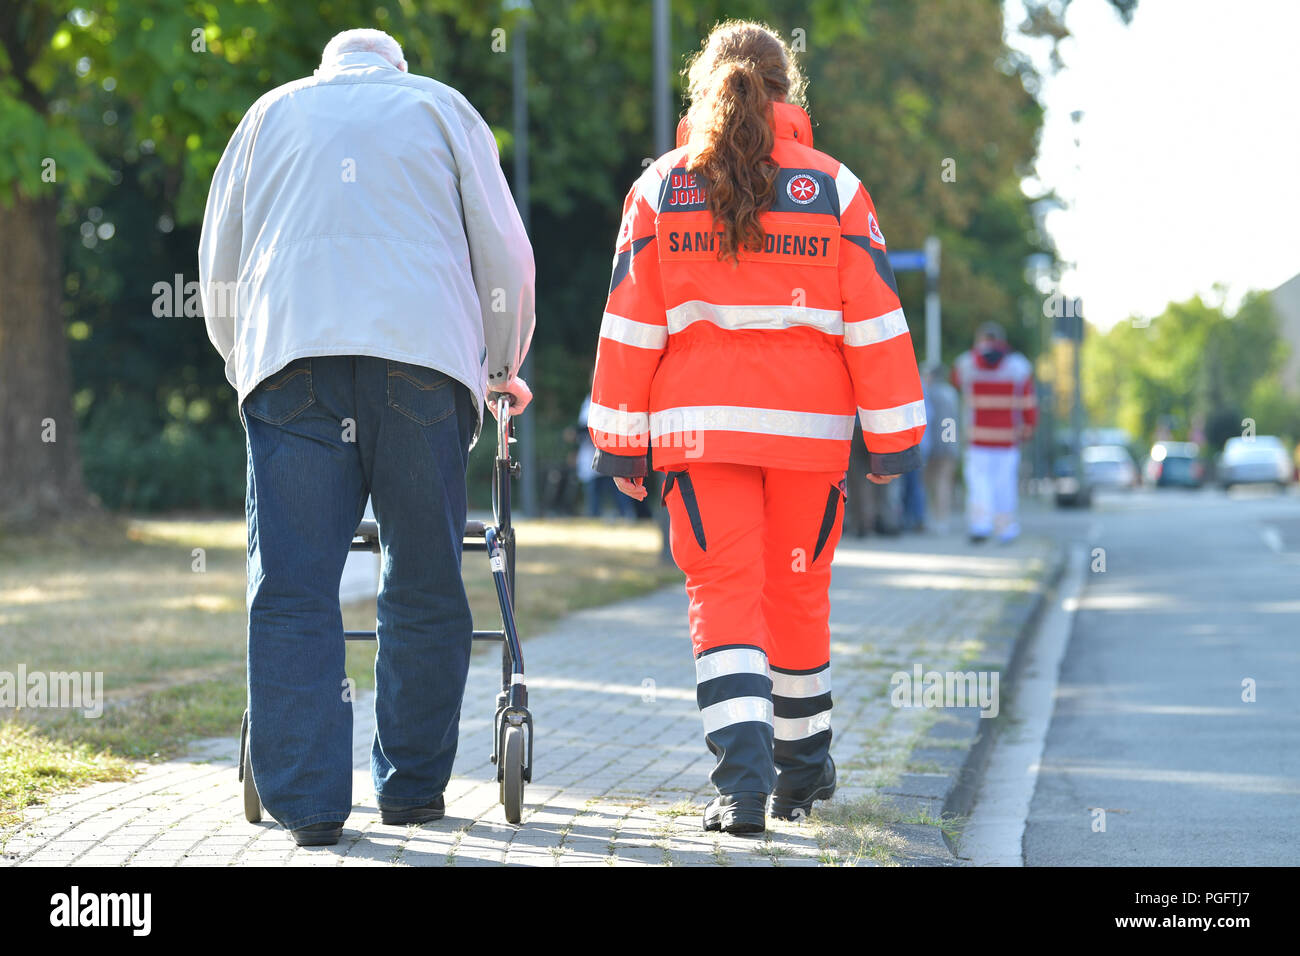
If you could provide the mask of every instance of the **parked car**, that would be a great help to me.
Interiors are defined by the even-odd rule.
[[[1154,444],[1145,463],[1145,480],[1155,487],[1171,487],[1200,488],[1204,478],[1204,468],[1200,460],[1200,448],[1195,442],[1185,442],[1161,441]]]
[[[1081,455],[1088,484],[1096,488],[1113,488],[1130,489],[1139,485],[1139,473],[1131,455],[1125,446],[1118,445],[1094,445],[1082,449]]]
[[[1052,480],[1055,503],[1058,508],[1090,508],[1092,501],[1092,486],[1087,480],[1087,468],[1084,469],[1084,478],[1081,482],[1075,472],[1073,460],[1069,455],[1059,455],[1053,465],[1053,476]]]
[[[1235,437],[1228,439],[1218,462],[1217,474],[1218,482],[1225,490],[1237,484],[1275,484],[1285,489],[1293,478],[1293,468],[1290,458],[1281,440],[1277,436],[1258,435],[1251,437]]]

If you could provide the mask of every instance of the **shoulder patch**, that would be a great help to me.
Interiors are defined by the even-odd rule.
[[[868,211],[868,229],[871,239],[883,246],[886,244],[885,238],[873,213]]]
[[[800,174],[792,177],[787,184],[786,191],[789,198],[799,205],[807,205],[815,201],[820,192],[820,185],[814,177]]]

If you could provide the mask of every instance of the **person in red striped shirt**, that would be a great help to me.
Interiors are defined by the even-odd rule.
[[[980,544],[996,533],[1000,542],[1009,543],[1019,535],[1018,510],[1019,444],[1031,435],[1037,420],[1036,396],[1032,365],[1024,355],[1011,349],[1001,325],[989,321],[978,328],[973,349],[961,355],[954,364],[950,380],[963,392],[968,440],[964,471],[967,493],[967,523],[971,542]]]

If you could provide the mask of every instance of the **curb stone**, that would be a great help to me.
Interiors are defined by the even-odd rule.
[[[958,821],[970,814],[1003,717],[982,718],[977,707],[941,709],[941,715],[916,742],[907,763],[939,766],[938,773],[907,772],[897,782],[882,789],[883,805],[908,818],[922,814],[931,820]],[[1069,550],[1059,541],[1054,546],[1045,572],[1027,594],[1009,600],[982,640],[986,648],[970,668],[999,672],[999,701],[1006,701],[1022,669],[1027,645],[1041,618],[1048,597],[1064,574]],[[894,859],[903,866],[962,866],[954,841],[938,824],[896,823],[885,828],[905,839],[907,848]]]

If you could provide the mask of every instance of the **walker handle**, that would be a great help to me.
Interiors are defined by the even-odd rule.
[[[509,424],[511,404],[511,396],[507,393],[496,393],[495,400],[496,401],[498,442],[497,460],[507,461],[510,459],[509,444],[516,440],[510,436]]]

